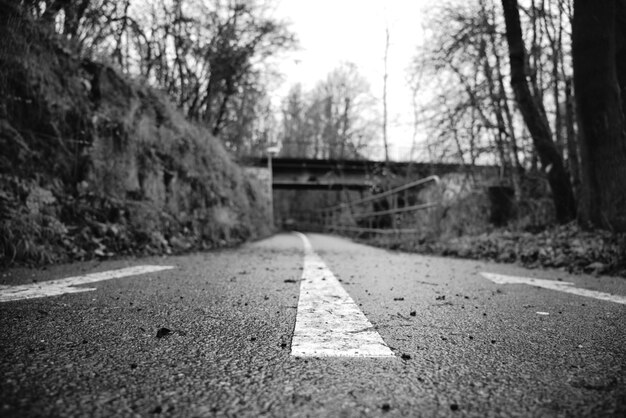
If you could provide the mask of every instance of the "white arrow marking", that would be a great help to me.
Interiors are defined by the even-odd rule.
[[[306,236],[296,232],[302,240],[305,250],[304,265],[296,318],[294,335],[292,340],[291,355],[299,357],[329,357],[333,356],[350,357],[394,357],[393,352],[384,342],[371,323],[344,289],[332,272],[315,252]]]
[[[622,304],[626,304],[626,297],[618,295],[591,290],[578,288],[574,287],[574,283],[550,280],[510,276],[485,272],[481,272],[481,275],[497,284],[524,284],[563,292],[617,303]]]
[[[71,293],[76,293],[97,290],[94,288],[76,288],[75,286],[118,278],[172,269],[175,267],[173,266],[143,265],[85,275],[50,281],[21,285],[12,286],[0,285],[0,302],[5,302],[26,299],[47,297]]]

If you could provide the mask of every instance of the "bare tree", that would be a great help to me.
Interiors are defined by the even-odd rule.
[[[569,176],[565,169],[562,158],[555,145],[542,100],[538,95],[539,91],[536,80],[529,83],[525,65],[527,57],[523,40],[517,0],[501,0],[506,24],[506,35],[509,48],[509,59],[511,74],[511,84],[514,91],[517,103],[530,133],[539,158],[547,174],[548,180],[552,190],[557,219],[560,223],[566,223],[576,218],[576,204]],[[531,91],[531,85],[534,92]]]
[[[91,0],[78,34],[86,54],[112,57],[119,67],[132,75],[141,77],[165,91],[188,116],[211,129],[212,133],[221,137],[231,150],[245,149],[244,142],[257,140],[251,137],[237,137],[235,133],[250,135],[258,130],[253,126],[256,122],[249,112],[262,110],[267,94],[264,90],[262,72],[269,73],[264,66],[266,59],[281,50],[289,48],[295,44],[294,36],[288,30],[286,24],[271,17],[263,0],[242,1],[170,0],[143,2],[136,0]],[[250,126],[236,126],[245,122]],[[258,99],[258,106],[251,102]]]
[[[443,3],[433,15],[431,25],[442,30],[431,32],[435,35],[428,43],[429,47],[416,57],[413,71],[421,76],[412,78],[422,85],[427,76],[437,84],[431,83],[430,90],[439,92],[434,100],[423,104],[424,111],[415,117],[435,131],[431,138],[438,138],[438,144],[433,144],[432,150],[440,148],[439,156],[446,155],[456,161],[496,160],[502,167],[501,182],[513,184],[518,191],[522,161],[520,154],[523,150],[518,143],[520,136],[511,92],[504,83],[509,74],[504,68],[502,56],[505,50],[500,28],[503,23],[491,0],[482,0],[475,4]],[[458,150],[454,153],[446,152],[442,147],[448,146]]]
[[[383,86],[383,120],[382,124],[383,140],[385,156],[385,162],[388,163],[389,161],[387,129],[388,127],[387,91],[388,75],[388,64],[389,42],[389,29],[387,26],[385,29],[385,40],[384,63]]]
[[[294,85],[283,104],[283,119],[282,132],[283,154],[296,157],[344,159],[365,158],[369,146],[376,135],[380,125],[373,98],[368,83],[359,73],[355,65],[346,63],[331,71],[324,80],[320,81],[310,93],[303,92],[300,87]]]

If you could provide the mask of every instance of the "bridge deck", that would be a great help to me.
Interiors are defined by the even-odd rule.
[[[272,184],[274,189],[304,189],[337,190],[345,189],[358,190],[367,189],[389,175],[414,178],[423,178],[433,175],[441,176],[448,173],[477,172],[493,175],[497,175],[497,167],[491,166],[466,166],[459,164],[400,162],[390,162],[386,164],[379,161],[357,160],[328,160],[293,158],[284,158],[272,158]],[[268,158],[243,159],[240,163],[249,167],[268,168]]]

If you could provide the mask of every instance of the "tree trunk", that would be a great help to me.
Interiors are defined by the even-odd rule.
[[[503,68],[497,41],[495,29],[489,31],[489,37],[491,45],[491,52],[495,60],[495,67],[497,79],[499,96],[502,103],[501,107],[506,118],[507,125],[505,128],[508,133],[509,137],[508,145],[512,163],[512,179],[515,193],[515,197],[518,201],[521,197],[521,179],[522,167],[519,156],[518,149],[516,132],[514,124],[512,112],[509,106],[509,100],[504,83]],[[489,14],[491,21],[496,21],[495,5],[492,3]]]
[[[383,130],[383,138],[385,157],[385,163],[388,164],[389,162],[388,141],[387,132],[387,126],[388,122],[387,119],[388,115],[387,102],[387,93],[388,71],[388,63],[389,41],[389,29],[387,26],[385,34],[386,36],[385,41],[384,64],[383,87],[383,122],[382,126]]]
[[[568,162],[570,175],[575,195],[580,202],[581,173],[579,153],[578,149],[579,145],[575,130],[575,122],[574,99],[572,93],[572,82],[571,77],[568,77],[565,82],[565,90],[566,94],[565,98],[566,108],[565,120],[566,128],[566,135]]]
[[[582,173],[582,200],[580,218],[584,225],[608,228],[617,231],[626,231],[626,146],[624,112],[624,75],[618,73],[625,68],[626,50],[622,22],[624,18],[625,9],[623,0],[575,0],[574,5],[573,34],[573,55],[575,95],[578,114]]]
[[[341,133],[340,154],[340,159],[349,158],[353,156],[346,156],[346,147],[349,142],[349,137],[350,119],[349,115],[350,111],[350,106],[351,102],[349,97],[344,98],[344,109],[342,117],[342,129]]]
[[[525,50],[523,41],[517,0],[502,0],[506,27],[506,35],[509,51],[511,74],[511,83],[519,107],[532,138],[534,146],[542,165],[546,172],[551,189],[555,206],[557,221],[561,223],[566,223],[574,219],[576,215],[576,205],[569,176],[565,169],[563,161],[553,141],[550,127],[544,112],[542,103],[532,95],[527,80],[525,70]]]

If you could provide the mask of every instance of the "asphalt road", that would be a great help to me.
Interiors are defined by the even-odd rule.
[[[523,284],[498,284],[486,279],[480,272],[571,282],[573,287],[626,296],[626,279],[569,275],[561,271],[526,270],[512,266],[400,253],[363,246],[338,237],[308,235],[313,247],[394,354],[383,358],[335,357],[298,357],[290,355],[303,273],[303,243],[296,234],[283,234],[236,249],[174,257],[84,263],[51,267],[46,270],[13,270],[0,272],[1,288],[141,265],[167,265],[173,269],[91,283],[92,291],[0,303],[0,417],[54,416],[166,416],[195,417],[214,416],[341,417],[374,416],[579,417],[626,416],[626,305]]]

